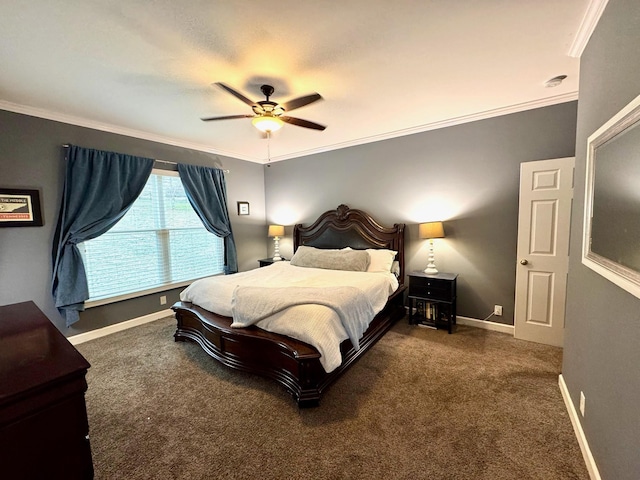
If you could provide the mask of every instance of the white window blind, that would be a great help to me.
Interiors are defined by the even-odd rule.
[[[87,275],[90,297],[89,302],[110,299],[118,300],[160,290],[164,287],[176,286],[198,278],[223,273],[224,269],[224,250],[223,239],[207,231],[191,206],[177,173],[153,170],[143,191],[126,214],[111,230],[97,238],[80,244]]]

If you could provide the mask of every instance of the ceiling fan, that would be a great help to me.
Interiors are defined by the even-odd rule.
[[[254,102],[236,90],[223,83],[217,82],[215,84],[245,103],[252,108],[254,115],[235,115],[211,117],[202,118],[203,121],[212,121],[245,118],[252,118],[253,125],[261,131],[268,134],[281,128],[284,123],[317,130],[325,130],[326,126],[317,123],[302,119],[285,115],[284,113],[307,105],[322,99],[321,94],[315,93],[294,99],[282,104],[271,101],[270,98],[274,92],[274,88],[270,85],[261,85],[261,91],[265,95],[266,100]]]

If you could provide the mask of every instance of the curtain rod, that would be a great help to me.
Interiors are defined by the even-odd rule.
[[[169,164],[173,165],[177,165],[177,163],[175,162],[162,160],[158,159],[154,159],[155,162]],[[229,169],[225,169],[219,168],[225,173],[230,173],[230,171]],[[70,144],[63,144],[62,147],[65,148],[69,148],[70,146]]]
[[[157,159],[154,160],[154,161],[159,163],[163,163],[173,165],[177,165],[177,163],[176,162],[168,161]],[[219,168],[225,173],[230,173],[230,171],[229,169],[225,169]]]

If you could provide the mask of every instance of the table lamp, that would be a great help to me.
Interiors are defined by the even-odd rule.
[[[282,259],[279,253],[279,238],[284,235],[284,226],[280,225],[269,225],[268,232],[268,236],[274,238],[274,252],[273,261],[281,261]]]
[[[429,249],[428,264],[424,272],[428,274],[434,274],[439,273],[435,266],[434,247],[434,243],[433,239],[438,238],[445,238],[443,224],[440,220],[436,222],[423,223],[419,225],[419,238],[429,240]]]

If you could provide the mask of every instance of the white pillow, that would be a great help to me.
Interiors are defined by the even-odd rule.
[[[366,252],[369,254],[370,260],[367,272],[378,272],[389,273],[393,264],[397,252],[395,251],[384,249],[366,249]]]
[[[400,276],[400,268],[399,261],[395,260],[394,260],[392,264],[391,270],[391,274],[392,272],[398,279]]]

